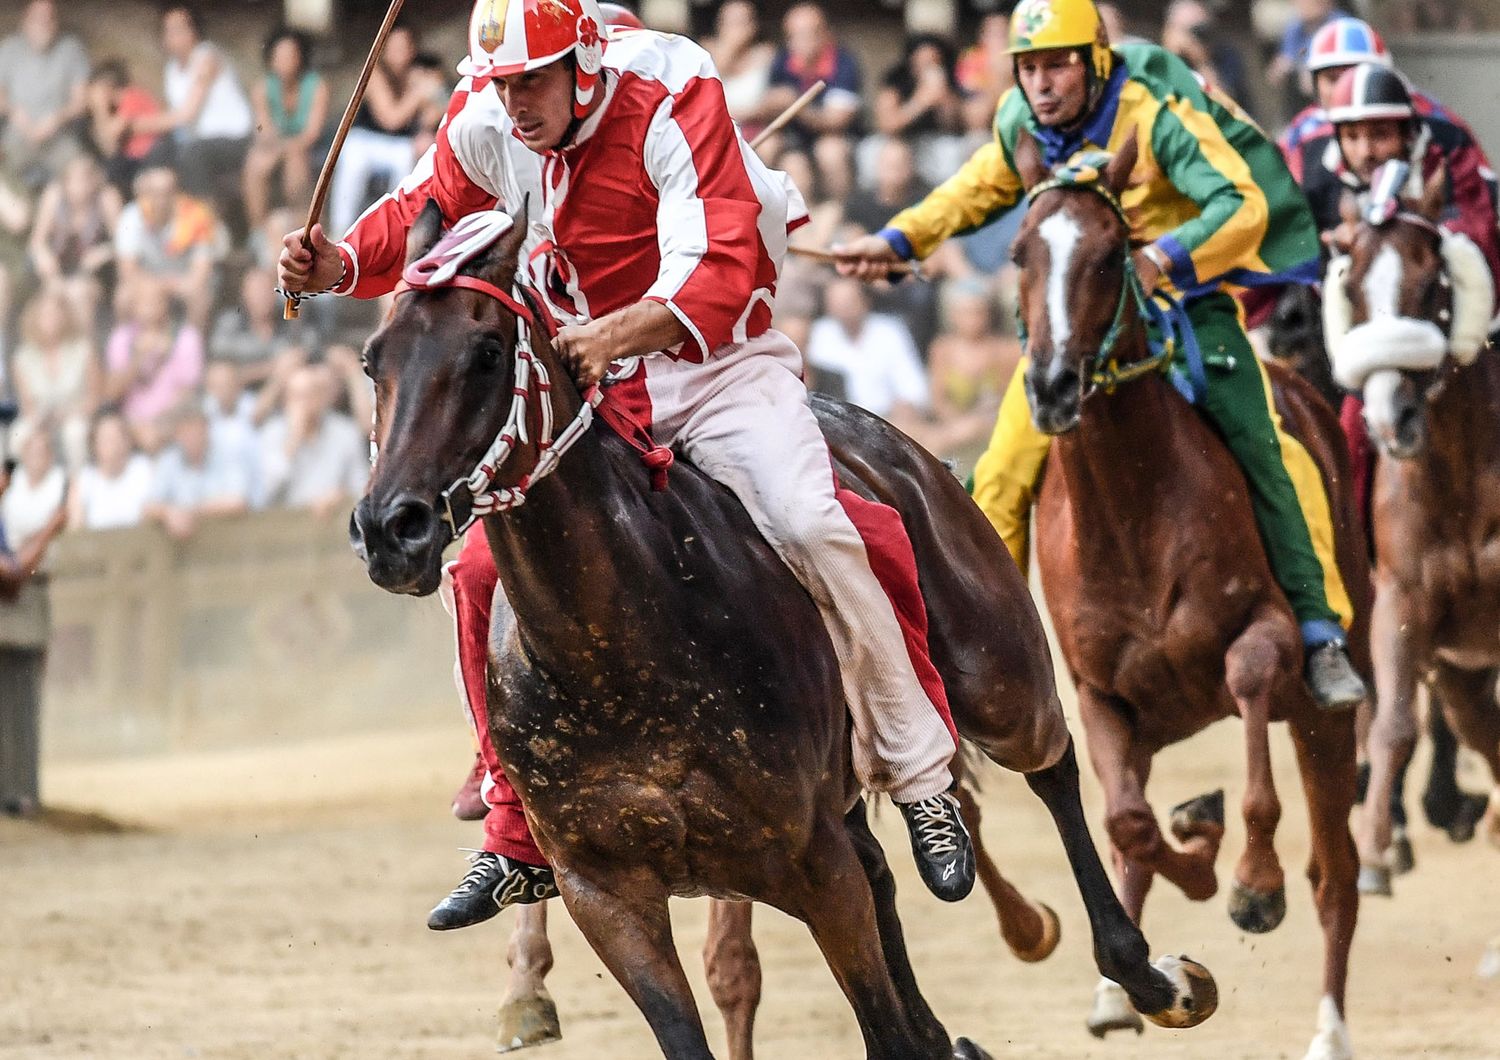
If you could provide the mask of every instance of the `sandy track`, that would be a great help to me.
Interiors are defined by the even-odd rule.
[[[509,920],[443,936],[424,928],[425,911],[463,871],[456,848],[474,843],[478,829],[446,818],[446,801],[466,759],[467,743],[456,725],[271,751],[53,768],[46,785],[52,804],[102,812],[145,827],[110,834],[72,817],[45,824],[0,823],[0,1058],[439,1058],[489,1055]],[[1214,969],[1224,996],[1219,1016],[1197,1031],[1094,1043],[1082,1026],[1095,979],[1082,910],[1048,819],[1018,777],[985,776],[986,835],[1014,882],[1061,913],[1065,937],[1057,954],[1043,966],[1022,967],[1006,952],[981,901],[946,908],[925,896],[915,878],[897,819],[888,810],[876,826],[895,862],[907,930],[924,990],[952,1032],[972,1035],[1000,1058],[1300,1058],[1312,1031],[1322,949],[1303,872],[1306,831],[1289,742],[1279,733],[1274,746],[1286,814],[1279,846],[1291,882],[1287,922],[1272,936],[1246,937],[1228,922],[1221,898],[1196,906],[1159,884],[1147,912],[1153,951],[1188,952]],[[1355,949],[1350,1016],[1360,1057],[1500,1058],[1500,985],[1473,975],[1483,944],[1500,931],[1500,858],[1478,845],[1457,848],[1423,826],[1416,832],[1419,872],[1399,881],[1396,902],[1365,902]],[[764,1056],[855,1057],[862,1054],[849,1011],[801,925],[770,911],[757,911],[757,938],[767,971],[757,1042]],[[659,1056],[642,1019],[566,919],[554,917],[558,966],[551,983],[567,1039],[536,1054],[544,1060]],[[1162,758],[1152,792],[1158,809],[1222,784],[1236,806],[1242,772],[1238,727],[1231,722]],[[704,902],[681,902],[675,907],[680,946],[715,1043],[723,1031],[701,980]],[[1243,844],[1233,820],[1220,868],[1222,881]]]

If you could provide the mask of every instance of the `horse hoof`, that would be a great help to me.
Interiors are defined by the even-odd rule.
[[[499,1011],[498,1018],[497,1051],[503,1053],[519,1050],[560,1040],[562,1036],[556,1005],[549,996],[536,995],[503,1003]]]
[[[1224,790],[1220,789],[1192,799],[1173,808],[1170,814],[1170,829],[1179,842],[1184,842],[1202,833],[1204,824],[1222,829],[1225,820],[1224,807]]]
[[[1122,987],[1112,980],[1102,979],[1095,990],[1093,1008],[1087,1021],[1087,1027],[1091,1035],[1097,1039],[1102,1039],[1113,1030],[1133,1030],[1138,1036],[1144,1032],[1144,1022]]]
[[[1231,890],[1229,901],[1229,914],[1233,922],[1243,931],[1254,934],[1264,934],[1273,930],[1281,924],[1286,914],[1286,895],[1284,886],[1268,894],[1262,894],[1235,881]]]
[[[1405,830],[1400,828],[1393,829],[1392,843],[1385,853],[1386,865],[1394,876],[1404,875],[1413,871],[1416,865],[1413,847]]]
[[[1358,892],[1364,896],[1391,897],[1393,893],[1391,881],[1391,871],[1385,864],[1375,865],[1362,864],[1358,875]]]
[[[1353,1049],[1347,1026],[1337,1007],[1330,998],[1325,997],[1320,1004],[1317,1031],[1303,1060],[1353,1060]]]
[[[993,1060],[992,1055],[975,1043],[965,1037],[959,1037],[955,1043],[953,1055],[955,1060]]]
[[[1466,843],[1474,838],[1478,824],[1485,815],[1488,804],[1486,797],[1465,793],[1462,798],[1452,820],[1443,828],[1451,841],[1458,844]]]
[[[1219,998],[1216,982],[1207,968],[1185,956],[1168,956],[1158,959],[1153,966],[1170,980],[1176,992],[1176,1000],[1161,1012],[1145,1014],[1147,1019],[1158,1026],[1175,1029],[1183,1029],[1197,1026],[1211,1017],[1217,1009]]]
[[[1012,948],[1012,952],[1017,959],[1025,963],[1038,963],[1050,957],[1060,942],[1060,922],[1056,913],[1044,903],[1033,903],[1042,921],[1042,935],[1037,945],[1030,950],[1023,951]]]

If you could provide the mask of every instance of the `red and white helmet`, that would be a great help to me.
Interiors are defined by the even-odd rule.
[[[606,43],[603,28],[606,23],[596,0],[477,0],[470,20],[468,57],[458,66],[460,75],[472,77],[502,77],[542,68],[572,55],[576,62],[575,113],[582,118],[597,94]]]

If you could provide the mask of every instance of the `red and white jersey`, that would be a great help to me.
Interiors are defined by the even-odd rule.
[[[348,269],[338,293],[372,298],[396,288],[403,267],[407,231],[428,198],[436,199],[450,225],[465,214],[501,206],[515,213],[529,197],[531,271],[538,288],[563,321],[594,319],[648,298],[669,306],[693,337],[674,355],[700,362],[716,349],[767,332],[788,234],[806,220],[806,206],[786,175],[768,169],[746,144],[728,114],[721,81],[706,51],[684,37],[637,31],[618,35],[605,52],[606,102],[581,125],[571,145],[538,155],[519,142],[493,83],[467,78],[455,92],[436,142],[402,186],[367,210],[339,245]]]

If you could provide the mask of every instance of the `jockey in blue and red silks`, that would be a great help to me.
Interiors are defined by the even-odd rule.
[[[656,435],[732,491],[821,609],[838,658],[853,722],[855,770],[866,788],[888,792],[903,811],[922,878],[939,897],[955,901],[973,886],[973,857],[957,806],[949,764],[957,746],[942,682],[930,660],[914,555],[897,512],[837,488],[826,443],[807,401],[800,351],[769,324],[788,231],[805,217],[805,207],[785,176],[768,170],[742,140],[727,111],[722,84],[706,52],[684,37],[605,29],[596,0],[479,0],[471,20],[469,56],[435,145],[399,189],[372,207],[336,246],[313,229],[314,251],[301,249],[302,232],[287,236],[281,271],[284,288],[375,297],[393,290],[403,270],[407,232],[427,200],[434,199],[450,224],[474,212],[529,202],[531,279],[562,327],[555,346],[583,384],[606,377],[608,401],[623,404]],[[486,844],[463,883],[434,912],[429,926],[441,929],[477,923],[508,903],[534,901],[556,891],[488,737],[485,696],[489,610],[496,579],[490,552],[472,536],[451,571],[461,669],[490,779]]]

